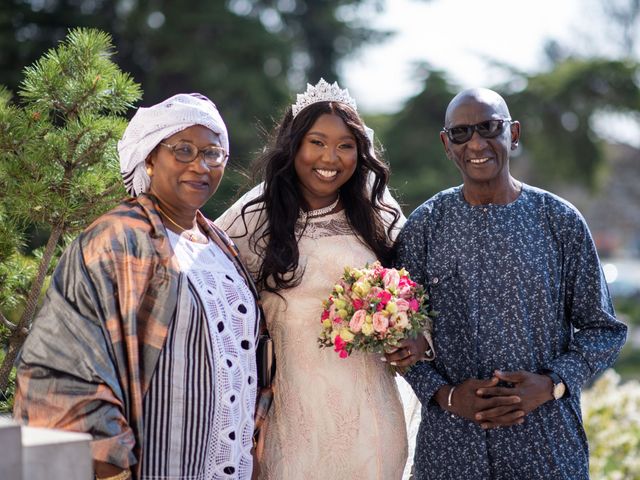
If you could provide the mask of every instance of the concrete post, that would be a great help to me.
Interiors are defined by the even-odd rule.
[[[18,480],[22,479],[22,459],[21,436],[21,430],[19,426],[9,418],[0,417],[0,479],[7,480]]]
[[[93,468],[90,445],[91,436],[87,434],[42,428],[28,427],[21,427],[10,418],[0,417],[0,480],[89,480],[93,478]]]
[[[88,434],[32,427],[22,427],[23,465],[23,480],[87,480],[93,478],[93,469],[90,445],[91,438]]]

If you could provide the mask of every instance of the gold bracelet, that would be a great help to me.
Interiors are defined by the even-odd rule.
[[[127,480],[131,479],[131,472],[129,469],[125,470],[124,470],[117,474],[113,476],[107,477],[96,477],[97,480]]]

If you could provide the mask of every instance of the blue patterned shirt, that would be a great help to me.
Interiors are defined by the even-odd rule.
[[[417,479],[588,479],[588,449],[580,412],[580,391],[585,382],[614,362],[626,338],[626,326],[616,319],[594,244],[584,219],[571,204],[548,192],[524,184],[520,197],[510,204],[472,206],[465,201],[460,186],[441,192],[416,209],[406,223],[397,241],[397,265],[405,267],[414,280],[424,285],[438,314],[434,322],[435,361],[419,363],[405,375],[423,405],[422,421],[417,441],[415,465]],[[458,384],[469,378],[488,379],[496,369],[507,371],[524,370],[536,373],[548,368],[558,374],[568,387],[563,399],[546,403],[526,416],[524,424],[485,431],[474,423],[443,411],[432,397],[442,385]]]

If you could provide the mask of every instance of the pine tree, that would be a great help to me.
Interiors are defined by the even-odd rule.
[[[69,32],[65,40],[25,70],[19,93],[20,104],[12,104],[6,91],[0,92],[0,185],[2,192],[0,199],[0,213],[4,227],[0,232],[0,311],[7,311],[18,302],[25,302],[22,314],[12,321],[0,312],[0,322],[8,335],[6,355],[0,369],[0,392],[5,391],[15,358],[25,339],[37,310],[40,295],[59,243],[63,236],[77,233],[97,216],[112,207],[124,194],[118,166],[116,143],[127,123],[123,115],[141,95],[140,87],[110,59],[114,54],[110,35],[94,29],[76,29]],[[30,274],[18,269],[27,265],[20,255],[22,232],[28,225],[51,231],[46,245],[37,258],[37,268]],[[29,286],[24,293],[16,286]]]

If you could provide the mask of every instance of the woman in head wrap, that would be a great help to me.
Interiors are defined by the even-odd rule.
[[[22,423],[90,433],[93,437],[92,450],[97,477],[120,479],[242,479],[251,477],[256,379],[255,349],[259,320],[256,290],[239,261],[233,242],[198,211],[218,188],[228,157],[229,144],[226,127],[213,102],[198,94],[178,94],[155,106],[138,109],[118,145],[124,183],[132,197],[93,222],[68,248],[56,268],[42,308],[26,342],[19,362],[14,416]]]

